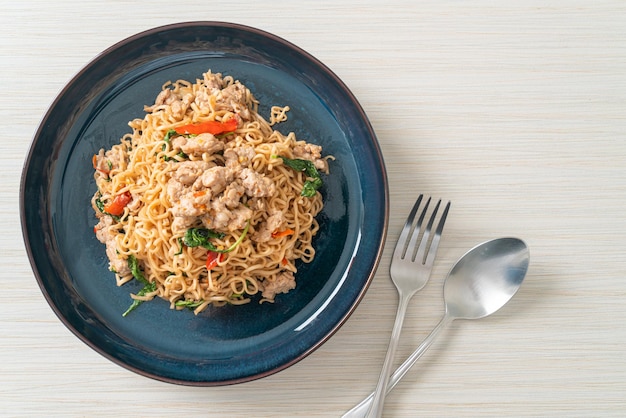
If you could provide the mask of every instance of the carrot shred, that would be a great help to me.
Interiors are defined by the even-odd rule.
[[[286,230],[278,231],[274,232],[271,234],[272,238],[278,238],[294,234],[296,232],[292,229],[284,229]]]

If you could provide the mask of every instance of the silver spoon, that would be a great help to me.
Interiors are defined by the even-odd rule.
[[[514,295],[521,285],[527,272],[529,264],[529,249],[522,240],[515,238],[501,238],[485,242],[473,248],[460,259],[449,272],[444,284],[445,314],[439,323],[411,356],[391,376],[387,391],[387,395],[429,347],[442,329],[456,319],[479,319],[494,313],[506,304]],[[370,407],[374,394],[372,393],[359,404],[345,414],[342,418],[364,417]]]

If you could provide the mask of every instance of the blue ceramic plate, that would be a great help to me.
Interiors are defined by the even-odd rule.
[[[354,96],[335,74],[309,54],[279,37],[258,30],[229,23],[191,22],[156,28],[131,37],[104,51],[72,79],[52,104],[35,135],[22,175],[20,200],[23,233],[30,260],[43,294],[63,323],[86,344],[116,363],[145,376],[168,382],[204,386],[238,383],[266,376],[294,364],[325,342],[350,316],[368,288],[380,258],[387,229],[388,209],[387,179],[382,155],[370,123]],[[261,101],[260,113],[268,118],[270,105],[290,105],[289,121],[277,125],[283,133],[294,131],[299,138],[322,145],[325,152],[336,157],[322,191],[326,204],[319,218],[321,229],[314,242],[317,252],[314,263],[298,265],[297,289],[277,297],[275,303],[212,308],[195,317],[192,312],[170,310],[168,303],[159,299],[145,304],[125,318],[121,314],[130,305],[129,293],[139,290],[131,284],[117,288],[103,249],[92,232],[96,220],[89,201],[96,189],[92,174],[91,156],[101,148],[111,148],[128,129],[127,121],[144,116],[143,105],[152,104],[164,81],[180,79],[194,80],[210,69],[238,79]]]

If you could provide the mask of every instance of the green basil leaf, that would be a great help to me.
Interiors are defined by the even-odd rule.
[[[106,213],[104,208],[104,204],[101,199],[101,195],[102,194],[98,193],[98,197],[95,200],[95,204],[98,209],[101,213]]]
[[[194,247],[201,246],[211,250],[215,248],[213,244],[208,241],[211,239],[219,239],[223,238],[225,234],[214,231],[209,229],[203,228],[189,228],[186,232],[183,238],[184,244],[189,247]]]
[[[177,252],[173,255],[181,255],[183,251],[183,242],[182,238],[178,238],[178,245],[179,247],[178,252]]]
[[[192,310],[203,304],[205,302],[202,300],[198,301],[188,300],[180,300],[175,302],[175,306],[181,307],[185,307]]]
[[[211,251],[222,253],[226,253],[234,250],[243,240],[246,235],[250,225],[250,220],[248,220],[246,226],[237,241],[228,248],[226,249],[220,249],[208,240],[216,238],[219,239],[223,238],[226,234],[203,228],[191,228],[187,230],[183,238],[183,243],[189,247],[194,247],[201,246]]]
[[[145,277],[140,267],[137,259],[134,255],[130,255],[127,260],[129,269],[130,269],[133,276],[136,280],[144,284],[144,287],[136,294],[139,296],[143,296],[156,290],[156,282],[149,282]],[[145,301],[139,300],[134,300],[130,307],[121,315],[126,316]]]
[[[150,293],[156,290],[156,283],[148,283],[136,294],[139,296],[143,296],[148,293]],[[144,302],[143,300],[137,300],[135,299],[131,305],[122,315],[124,317],[134,310]]]
[[[134,278],[144,284],[150,284],[150,283],[144,276],[137,259],[134,255],[131,254],[128,258],[127,263],[128,261],[128,266]]]
[[[171,130],[168,130],[164,138],[164,141],[169,144],[172,141],[170,141],[173,136],[177,135],[177,132],[173,129],[169,129]]]
[[[313,162],[308,160],[300,159],[292,159],[280,156],[284,164],[297,171],[302,171],[309,177],[303,185],[301,195],[307,197],[311,197],[315,196],[316,192],[323,184],[321,177]]]

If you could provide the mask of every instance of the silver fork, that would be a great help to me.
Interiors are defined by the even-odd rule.
[[[415,217],[423,200],[423,195],[420,195],[414,205],[404,225],[393,253],[390,269],[390,274],[399,294],[399,302],[394,325],[389,345],[372,403],[367,415],[369,417],[381,417],[390,374],[406,311],[409,302],[413,295],[424,287],[430,276],[443,229],[450,206],[450,202],[447,203],[434,233],[431,238],[432,228],[442,200],[438,201],[426,226],[422,228],[431,199],[427,200],[415,224]]]

